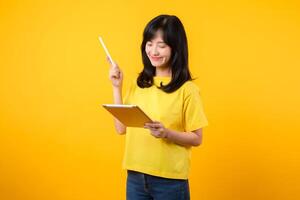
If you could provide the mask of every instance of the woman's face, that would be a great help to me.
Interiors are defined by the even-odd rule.
[[[154,67],[164,68],[168,68],[169,66],[168,64],[171,57],[171,49],[163,40],[162,36],[163,36],[161,31],[159,29],[156,33],[154,38],[146,43],[145,50],[148,57],[151,63]]]

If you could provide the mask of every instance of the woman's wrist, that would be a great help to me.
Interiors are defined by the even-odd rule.
[[[170,140],[171,136],[171,134],[172,134],[170,129],[165,129],[165,134],[164,138]]]
[[[122,90],[122,85],[118,86],[113,86],[115,85],[112,86],[113,90]]]

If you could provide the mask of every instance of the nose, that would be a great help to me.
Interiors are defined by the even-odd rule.
[[[160,53],[157,51],[157,47],[155,45],[151,50],[152,55],[156,56]]]

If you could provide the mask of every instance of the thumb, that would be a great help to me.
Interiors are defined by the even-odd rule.
[[[113,69],[115,69],[120,70],[118,64],[113,61],[112,60],[112,64],[111,65]]]

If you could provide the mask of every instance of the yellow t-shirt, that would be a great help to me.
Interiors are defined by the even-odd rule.
[[[148,88],[139,88],[136,83],[136,80],[133,82],[124,99],[124,104],[136,104],[153,120],[161,122],[166,128],[182,132],[190,132],[201,128],[207,125],[207,120],[204,113],[198,87],[192,81],[188,81],[173,93],[167,93],[157,88],[162,81],[164,85],[171,81],[171,77],[154,77],[154,85]],[[184,147],[176,144],[165,139],[157,138],[151,135],[149,129],[139,128],[127,127],[126,136],[126,143],[123,163],[123,167],[128,170],[132,170],[156,176],[178,179],[187,179],[190,167],[190,152],[191,148]]]

